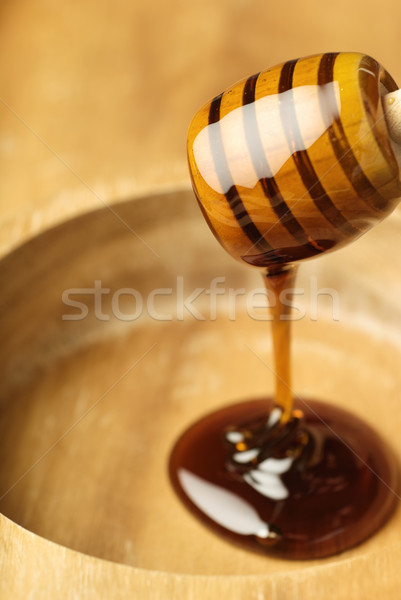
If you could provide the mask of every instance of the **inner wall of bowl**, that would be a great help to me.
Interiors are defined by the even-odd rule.
[[[22,246],[0,263],[0,276],[3,284],[0,326],[2,339],[7,340],[0,350],[2,385],[0,405],[0,511],[12,520],[43,537],[94,556],[139,567],[178,573],[215,574],[254,574],[308,567],[311,563],[291,563],[249,553],[218,538],[190,516],[171,490],[167,472],[168,455],[179,434],[200,416],[230,402],[272,395],[274,387],[270,326],[259,273],[232,260],[213,239],[189,191],[142,198],[113,207],[119,217],[104,209],[65,223]],[[401,450],[399,405],[401,345],[401,255],[397,255],[401,224],[398,212],[351,247],[301,265],[296,289],[293,331],[293,388],[297,396],[334,402],[360,415],[386,437],[400,460]],[[324,562],[341,560],[400,541],[401,517],[398,510],[388,525],[360,547]]]

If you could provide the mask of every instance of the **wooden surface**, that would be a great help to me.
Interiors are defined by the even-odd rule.
[[[49,0],[21,0],[17,3],[3,2],[0,8],[0,164],[0,247],[3,252],[34,233],[85,210],[161,187],[188,184],[185,144],[186,131],[193,113],[207,100],[237,80],[285,60],[325,51],[357,51],[369,54],[381,62],[395,79],[401,81],[399,24],[401,9],[397,0],[389,0],[384,7],[361,0],[323,3],[316,0],[303,2],[267,3],[262,0],[206,0],[202,2],[125,0],[73,2],[61,6]]]
[[[374,598],[379,592],[396,599],[399,587],[400,534],[401,514],[399,510],[383,529],[359,547],[327,560],[298,562],[267,558],[236,548],[203,527],[180,503],[167,479],[168,454],[179,434],[198,417],[227,403],[273,393],[272,352],[266,309],[246,308],[250,291],[262,287],[259,274],[236,263],[221,250],[208,230],[190,192],[180,192],[115,205],[116,214],[136,230],[136,238],[107,208],[68,222],[37,237],[0,261],[0,277],[3,283],[0,328],[5,343],[1,348],[2,381],[0,431],[0,529],[3,541],[0,574],[0,597],[8,598],[53,597],[115,598],[136,592],[140,598],[205,598],[231,597],[236,599],[327,596],[341,580],[336,599]],[[399,404],[401,344],[400,335],[399,283],[393,277],[401,268],[399,256],[387,263],[401,228],[397,213],[351,248],[302,265],[299,276],[298,312],[308,309],[308,316],[294,323],[294,389],[298,395],[325,400],[353,410],[382,433],[401,460]],[[219,297],[216,319],[205,292],[192,306],[198,319],[180,304],[180,277],[186,297],[197,287],[208,289],[216,276],[225,278],[226,288],[247,290],[237,301],[235,320],[229,309],[227,294]],[[125,320],[138,306],[130,295],[113,304],[116,292],[132,287],[143,297],[145,310],[136,320]],[[66,320],[81,311],[62,302],[64,291],[73,288],[72,298],[88,305],[88,316],[81,320]],[[316,319],[313,286],[320,290],[332,287],[341,299],[340,307],[320,297]],[[155,302],[156,320],[146,301],[154,288],[172,289]],[[104,291],[100,308],[86,291],[100,280]]]
[[[350,553],[319,563],[291,563],[268,560],[234,549],[202,529],[179,505],[168,486],[162,457],[180,429],[206,410],[247,394],[272,392],[272,376],[244,346],[244,340],[265,356],[271,350],[264,326],[239,312],[238,322],[198,323],[187,317],[183,323],[110,322],[90,318],[82,322],[63,322],[60,295],[65,288],[88,286],[100,278],[105,285],[135,287],[145,294],[155,286],[166,287],[180,274],[187,273],[189,286],[208,285],[216,274],[228,275],[231,287],[258,286],[256,275],[248,274],[223,254],[202,223],[191,194],[177,199],[183,212],[172,240],[164,200],[119,206],[118,211],[139,232],[158,245],[161,262],[106,208],[102,215],[45,235],[2,262],[1,329],[2,399],[1,486],[6,492],[63,434],[67,435],[0,502],[0,598],[56,598],[226,598],[255,600],[330,597],[347,600],[382,597],[398,599],[400,580],[399,513],[381,533]],[[382,7],[364,2],[268,4],[243,0],[214,2],[76,2],[62,5],[45,0],[24,0],[0,6],[0,248],[3,255],[40,232],[71,217],[156,190],[189,188],[185,151],[185,135],[190,118],[203,102],[240,78],[287,59],[328,50],[353,50],[373,55],[401,82],[399,23],[401,9],[395,0]],[[396,251],[401,225],[396,214],[346,255],[347,274],[339,254],[328,258],[326,276],[316,261],[305,268],[305,277],[317,268],[322,286],[351,285],[341,326],[326,321],[300,322],[294,348],[304,359],[295,367],[294,384],[300,393],[317,396],[352,407],[387,435],[394,436],[401,426],[398,419],[400,342],[399,283],[392,278],[401,271]],[[144,474],[143,454],[150,452],[152,474],[137,498],[134,478]],[[158,425],[160,447],[152,446],[154,417],[167,402],[168,410]],[[139,434],[137,395],[145,388],[153,409],[141,411]],[[156,340],[158,344],[119,385],[112,387]],[[98,406],[69,434],[69,428],[100,398]],[[232,378],[244,360],[247,366],[246,378]],[[380,293],[377,278],[391,291],[386,301]],[[184,237],[179,225],[187,219],[192,223]],[[327,364],[336,366],[332,377],[327,376]],[[142,447],[138,435],[149,436]],[[394,449],[401,456],[397,435]]]

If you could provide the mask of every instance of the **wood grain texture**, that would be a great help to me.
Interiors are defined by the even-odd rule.
[[[16,250],[0,263],[0,274],[3,285],[0,327],[2,338],[10,341],[0,349],[2,370],[0,470],[1,598],[123,598],[130,594],[142,598],[219,598],[252,599],[311,598],[334,593],[340,599],[375,598],[380,592],[392,600],[399,593],[400,510],[382,530],[362,545],[330,560],[298,562],[272,559],[237,549],[202,527],[183,507],[173,493],[167,475],[167,456],[178,435],[193,421],[213,409],[245,397],[260,397],[273,392],[271,341],[265,308],[246,311],[247,293],[239,298],[235,321],[223,296],[214,319],[207,294],[201,294],[193,306],[205,319],[197,320],[186,310],[177,309],[177,277],[184,277],[185,296],[196,287],[209,287],[214,276],[226,277],[226,287],[252,289],[262,287],[257,273],[242,267],[221,251],[207,229],[189,191],[118,204],[115,211],[146,242],[148,247],[106,209],[85,215],[49,231]],[[397,255],[388,263],[401,228],[399,214],[395,214],[353,247],[302,266],[297,286],[306,290],[298,310],[308,309],[308,315],[294,324],[294,388],[298,394],[323,399],[353,410],[390,440],[397,457],[401,459],[398,410],[401,381],[399,332],[401,324],[397,284],[392,278],[401,268]],[[112,297],[119,289],[134,288],[146,299],[155,287],[172,288],[172,295],[160,297],[155,306],[159,315],[172,315],[172,321],[154,321],[145,313],[134,321],[121,320],[121,314],[132,315],[136,305],[128,295],[113,310]],[[90,288],[96,280],[111,291],[103,296],[101,318],[95,316],[95,305],[84,293],[74,298],[88,303],[89,315],[82,321],[63,320],[61,315],[79,312],[61,301],[66,288]],[[319,299],[318,321],[313,320],[313,286],[336,289],[341,298],[340,322],[330,320],[331,304]],[[263,356],[267,367],[253,354]],[[384,285],[386,296],[377,291]]]
[[[100,3],[94,0],[62,5],[44,0],[22,0],[17,3],[2,3],[0,9],[0,138],[0,249],[2,256],[39,233],[74,216],[164,188],[189,187],[185,150],[185,135],[194,110],[215,93],[243,77],[284,60],[338,48],[370,54],[382,62],[397,81],[401,80],[399,24],[401,9],[397,0],[390,0],[383,9],[364,0],[273,4],[262,1],[185,2],[179,0]],[[144,496],[159,516],[138,539],[136,553],[122,543],[121,531],[137,532],[144,517],[124,505],[132,464],[127,465],[116,435],[112,447],[124,467],[121,477],[102,471],[103,452],[97,462],[93,452],[101,434],[94,427],[92,436],[78,435],[57,454],[65,468],[50,458],[13,497],[0,518],[0,596],[3,600],[97,598],[226,598],[254,600],[330,597],[346,600],[399,597],[399,513],[388,527],[355,551],[320,564],[267,562],[222,543],[193,522],[171,493],[162,463],[153,463],[163,485],[163,495],[152,478]],[[178,273],[187,273],[194,260],[199,268],[188,286],[208,285],[218,269],[234,288],[261,286],[258,278],[235,266],[214,243],[189,195],[179,197],[180,210],[196,211],[195,226],[187,229],[194,255],[186,257],[188,239],[176,234],[173,248],[167,245],[170,234],[160,222],[153,238],[163,242],[163,262],[155,271],[155,256],[144,248],[132,275],[130,260],[139,254],[113,220],[92,215],[80,225],[50,233],[1,263],[2,283],[1,352],[2,390],[2,481],[14,482],[74,421],[118,379],[155,338],[149,329],[136,344],[135,326],[126,335],[124,322],[102,323],[93,318],[62,328],[60,294],[64,288],[92,285],[95,279],[148,291],[155,285],[167,287]],[[340,328],[309,322],[295,331],[295,349],[307,359],[295,364],[294,383],[298,391],[349,406],[348,391],[361,398],[354,410],[392,437],[399,429],[399,345],[399,295],[392,275],[401,271],[396,252],[401,224],[395,214],[379,229],[344,256],[352,284],[336,254],[325,260],[326,275],[317,261],[301,269],[299,284],[311,289],[306,276],[318,272],[320,286],[343,289],[348,317]],[[252,393],[260,395],[273,391],[273,378],[243,346],[243,340],[268,356],[270,348],[265,325],[242,316],[238,328],[224,316],[220,329],[189,323],[171,336],[166,325],[159,360],[172,397],[171,438],[206,410]],[[124,429],[132,395],[130,383],[105,406],[102,441],[108,440],[110,419],[119,434]],[[133,214],[145,236],[156,213],[166,216],[164,202],[140,204],[115,207],[128,222]],[[152,385],[154,402],[164,382],[146,376],[139,385]],[[322,374],[328,361],[335,366],[335,379],[315,375],[316,360]],[[390,290],[387,302],[381,302],[376,276]],[[376,396],[384,398],[389,411],[377,413]],[[56,416],[37,431],[29,425],[41,425],[43,414]],[[247,376],[239,380],[232,374],[246,363]],[[87,476],[87,456],[96,468],[96,477]],[[71,511],[63,526],[59,511],[60,506]],[[44,528],[33,533],[17,523],[17,519],[32,527]],[[82,479],[70,471],[82,463]],[[110,522],[110,506],[122,509]],[[184,545],[188,532],[197,542]],[[222,361],[226,346],[232,352]]]
[[[268,5],[262,0],[231,0],[195,2],[153,0],[149,2],[118,0],[111,5],[93,0],[60,7],[46,0],[22,0],[16,4],[2,3],[0,23],[0,95],[5,104],[0,105],[0,248],[3,253],[34,234],[73,215],[102,206],[102,201],[114,202],[174,184],[186,185],[189,181],[184,147],[187,128],[194,111],[217,92],[250,74],[290,59],[336,49],[367,53],[384,65],[397,81],[401,80],[399,61],[401,43],[397,27],[401,13],[398,0],[389,0],[384,10],[360,0],[351,3],[341,0],[328,6],[313,0],[300,4],[293,0],[285,4]]]

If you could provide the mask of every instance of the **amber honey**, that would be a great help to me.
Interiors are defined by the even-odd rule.
[[[393,211],[401,194],[399,167],[385,119],[383,97],[398,87],[385,69],[369,56],[355,53],[329,53],[291,61],[255,75],[232,86],[203,107],[193,118],[188,135],[188,155],[194,190],[208,224],[221,244],[234,258],[259,269],[274,300],[271,307],[276,397],[245,402],[218,410],[190,427],[175,445],[170,462],[170,476],[181,499],[202,521],[230,540],[255,550],[301,559],[325,557],[348,549],[370,536],[389,518],[398,500],[399,473],[391,451],[378,434],[357,417],[334,406],[299,398],[294,403],[291,376],[290,345],[291,306],[281,298],[292,294],[296,270],[292,264],[351,243]]]

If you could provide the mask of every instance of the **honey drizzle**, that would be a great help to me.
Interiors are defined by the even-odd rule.
[[[293,397],[291,387],[291,354],[290,350],[291,334],[291,320],[292,298],[297,271],[297,266],[288,265],[278,271],[268,270],[264,276],[264,280],[268,293],[271,297],[270,312],[272,319],[272,330],[275,372],[275,403],[282,413],[280,419],[282,425],[286,424],[292,416],[293,404]]]

